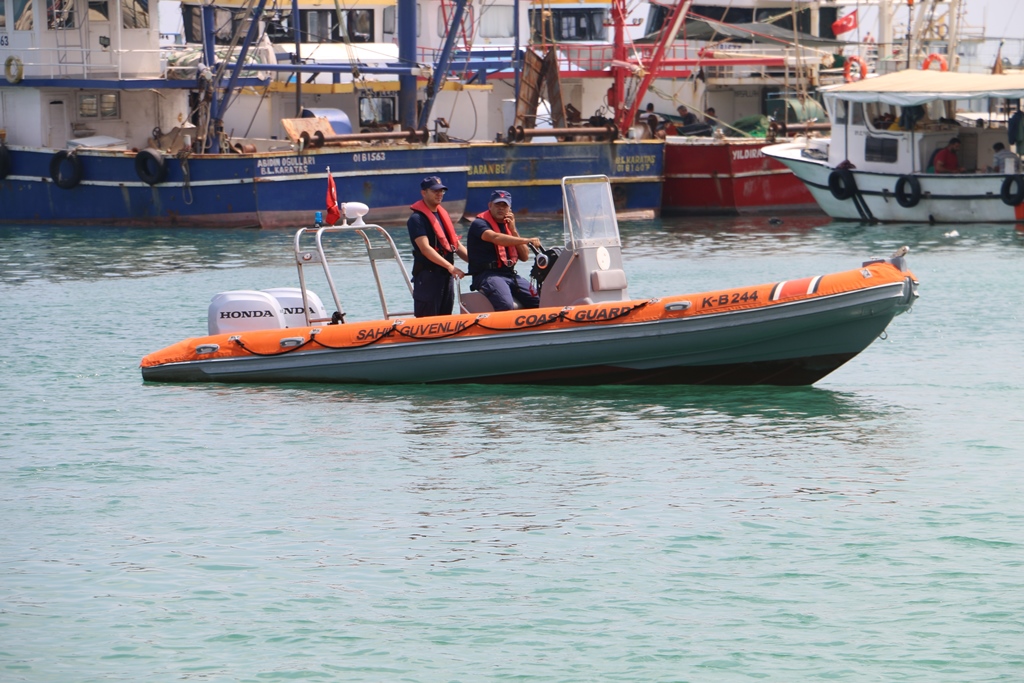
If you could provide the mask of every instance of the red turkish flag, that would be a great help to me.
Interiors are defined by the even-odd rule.
[[[338,204],[336,186],[332,176],[328,171],[328,187],[326,197],[327,213],[325,222],[329,225],[333,225],[338,221],[341,216],[341,212]]]
[[[856,8],[853,12],[839,19],[832,24],[833,35],[838,36],[843,33],[848,32],[858,27],[857,14]]]

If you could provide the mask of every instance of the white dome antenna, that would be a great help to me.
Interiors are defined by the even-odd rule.
[[[356,226],[361,226],[366,225],[362,218],[369,212],[369,207],[365,203],[357,202],[346,202],[341,204],[341,209],[342,215],[345,219],[345,223],[348,224],[348,218],[354,219],[351,225]]]

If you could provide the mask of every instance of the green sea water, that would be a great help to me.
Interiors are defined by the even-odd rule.
[[[1024,231],[1010,226],[859,226],[812,218],[626,222],[621,228],[632,297],[680,294],[843,271],[907,244],[922,299],[861,355],[813,387],[802,388],[221,385],[145,385],[137,367],[142,356],[186,337],[205,334],[207,304],[221,290],[296,285],[289,232],[0,227],[0,490],[0,682],[133,681],[688,682],[777,681],[1024,681]],[[355,249],[342,250],[336,275],[352,318],[374,317],[375,291],[355,265]],[[541,222],[520,228],[557,244],[561,227]]]

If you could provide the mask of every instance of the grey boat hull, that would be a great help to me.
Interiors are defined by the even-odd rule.
[[[147,381],[174,382],[276,383],[289,382],[394,384],[399,383],[491,383],[556,385],[631,384],[809,385],[817,381],[859,354],[884,331],[893,318],[910,307],[917,295],[912,277],[871,287],[767,306],[688,317],[546,329],[541,327],[479,336],[455,336],[353,348],[306,350],[298,353],[195,360],[142,367],[142,376]],[[300,335],[309,329],[288,329],[289,334]]]

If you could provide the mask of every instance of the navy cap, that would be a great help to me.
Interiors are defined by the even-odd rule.
[[[428,176],[421,181],[421,190],[437,190],[441,189],[446,190],[448,189],[442,182],[438,176]]]
[[[512,198],[510,193],[506,191],[502,190],[497,190],[492,193],[489,201],[490,203],[501,202],[505,202],[511,209],[511,202]]]

